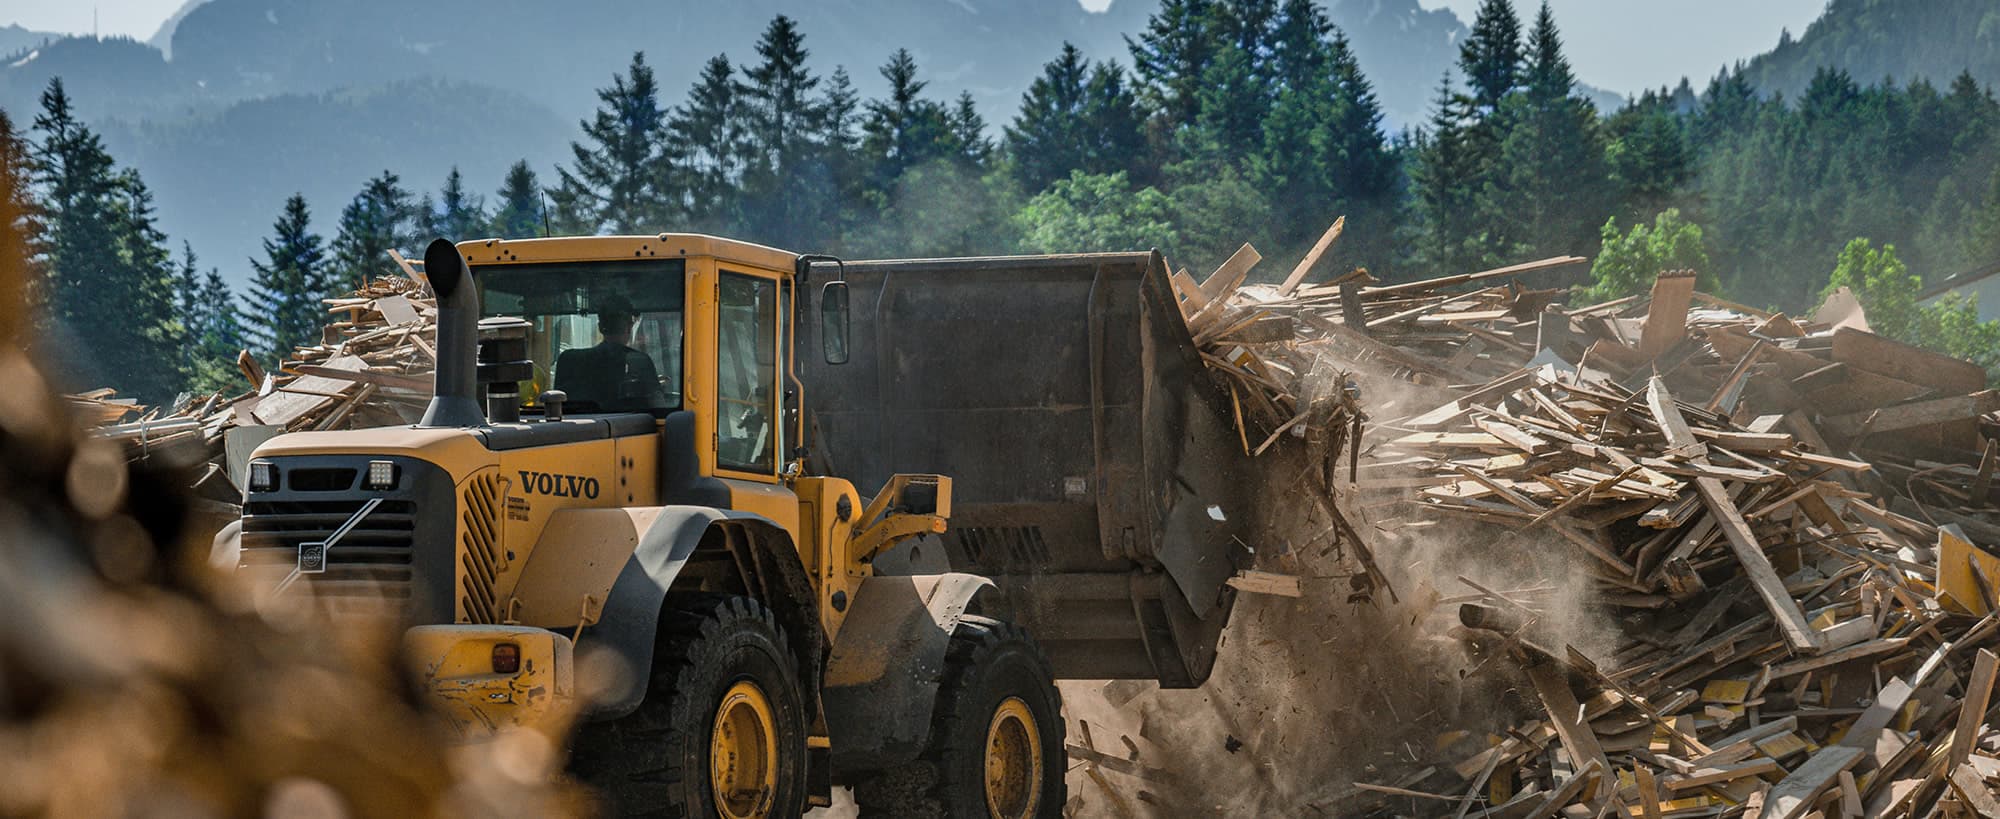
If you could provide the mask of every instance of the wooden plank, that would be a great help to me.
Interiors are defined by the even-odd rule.
[[[1966,684],[1966,692],[1962,701],[1948,756],[1948,766],[1955,768],[1964,764],[1970,756],[1988,710],[1995,680],[1997,658],[1993,652],[1981,648],[1977,653],[1972,673]]]
[[[1697,788],[1753,776],[1759,776],[1780,770],[1777,761],[1767,758],[1760,758],[1739,764],[1699,768],[1687,774],[1667,778],[1663,783],[1668,790],[1675,791]]]
[[[1958,794],[1965,807],[1969,807],[1983,819],[2000,819],[2000,799],[1987,787],[1982,778],[1971,767],[1959,767],[1949,775],[1948,780],[1954,792]]]
[[[1468,274],[1461,274],[1398,284],[1367,288],[1362,291],[1364,296],[1377,299],[1388,296],[1423,292],[1480,281],[1566,267],[1588,263],[1588,259],[1583,257],[1567,256],[1547,259]]]
[[[1224,301],[1240,287],[1250,271],[1263,257],[1247,242],[1201,283],[1200,291],[1211,302]]]
[[[1343,232],[1345,215],[1338,217],[1307,254],[1287,277],[1278,289],[1277,296],[1288,297],[1294,293],[1313,268],[1321,259]]]
[[[1774,679],[1780,679],[1849,661],[1899,650],[1908,645],[1909,638],[1900,637],[1878,639],[1790,662],[1772,666],[1770,675]]]
[[[1601,770],[1609,770],[1610,766],[1595,734],[1584,719],[1584,709],[1574,696],[1559,666],[1548,662],[1532,662],[1524,669],[1547,712],[1557,736],[1579,769],[1592,765]]]
[[[1242,592],[1297,598],[1301,596],[1300,578],[1296,576],[1252,570],[1244,570],[1226,580],[1226,584],[1230,587]]]
[[[1638,798],[1642,819],[1662,819],[1657,780],[1650,768],[1638,765],[1634,772],[1639,793]]]
[[[1977,365],[1854,328],[1839,328],[1833,335],[1831,352],[1833,360],[1853,368],[1933,388],[1948,394],[1968,393],[1981,389],[1986,383],[1985,371]]]
[[[360,382],[383,387],[390,387],[428,393],[433,390],[433,375],[418,376],[363,370],[352,370],[320,365],[299,365],[296,369],[303,374],[339,380]]]
[[[1848,770],[1864,756],[1862,749],[1846,746],[1833,746],[1823,748],[1774,786],[1767,796],[1762,810],[1759,814],[1759,819],[1800,819],[1811,809],[1821,795],[1836,782],[1840,772]]]
[[[1717,522],[1744,572],[1772,615],[1788,645],[1799,652],[1813,653],[1819,651],[1819,637],[1771,565],[1756,538],[1720,481],[1707,477],[1694,478],[1695,486],[1711,515]],[[1650,380],[1647,392],[1648,407],[1673,449],[1684,449],[1699,446],[1698,441],[1689,429],[1662,377],[1655,375]],[[1697,463],[1706,463],[1705,455],[1690,459]]]
[[[1824,428],[1836,436],[1851,438],[1860,435],[1913,429],[1973,419],[1980,415],[2000,409],[2000,392],[1984,390],[1979,392],[1905,404],[1826,418],[1823,422]]]
[[[1652,289],[1652,297],[1642,329],[1638,349],[1645,358],[1657,357],[1687,336],[1686,321],[1696,283],[1696,271],[1683,270],[1662,272],[1657,276]]]

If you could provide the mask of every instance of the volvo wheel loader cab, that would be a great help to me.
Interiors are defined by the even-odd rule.
[[[874,559],[899,543],[944,532],[953,507],[953,480],[927,470],[887,474],[869,498],[839,476],[808,474],[804,453],[813,395],[799,379],[800,358],[812,360],[822,383],[841,378],[847,316],[842,267],[765,247],[706,236],[667,235],[432,243],[424,259],[439,313],[435,393],[420,422],[408,427],[278,435],[253,452],[239,537],[218,547],[272,604],[314,600],[337,612],[366,611],[398,618],[412,671],[469,738],[516,726],[564,736],[576,716],[572,770],[601,789],[617,814],[747,817],[790,816],[825,800],[833,783],[853,784],[862,806],[890,815],[1057,817],[1063,802],[1063,725],[1049,661],[1026,631],[982,608],[993,582],[975,574],[877,574]]]

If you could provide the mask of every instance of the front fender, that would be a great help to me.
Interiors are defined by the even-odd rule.
[[[576,649],[578,667],[607,679],[586,681],[582,688],[592,694],[583,711],[586,720],[614,719],[636,709],[646,693],[664,598],[706,532],[718,522],[730,520],[770,521],[751,513],[692,506],[664,506],[641,532],[608,587],[597,622],[583,630]],[[535,555],[561,556],[562,550],[551,544],[537,547]],[[571,602],[581,610],[582,594],[562,594],[554,598]],[[530,585],[531,575],[542,569],[532,565],[524,572],[522,587]],[[554,565],[548,569],[552,578],[564,569]],[[604,669],[619,667],[624,673],[606,674]]]
[[[844,771],[879,770],[915,758],[928,740],[932,715],[952,632],[979,592],[995,587],[992,581],[974,574],[951,573],[935,575],[870,577],[863,581],[834,641],[821,694],[835,768]]]

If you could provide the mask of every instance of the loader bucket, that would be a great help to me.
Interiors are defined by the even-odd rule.
[[[1028,627],[1046,649],[1060,678],[1157,680],[1168,687],[1193,687],[1207,678],[1232,598],[1223,587],[1241,555],[1248,496],[1246,459],[1232,421],[1229,395],[1208,375],[1178,310],[1161,256],[1153,253],[866,261],[845,265],[852,314],[848,364],[826,365],[816,337],[798,343],[816,465],[869,491],[896,472],[937,472],[954,478],[950,529],[939,539],[953,570],[987,575],[999,586],[1001,613]],[[824,263],[811,271],[815,284],[838,273]]]

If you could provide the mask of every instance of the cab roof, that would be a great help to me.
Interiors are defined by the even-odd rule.
[[[781,271],[791,271],[798,254],[761,245],[702,234],[662,233],[648,236],[636,235],[560,237],[515,240],[487,239],[460,242],[456,246],[469,265],[616,260],[639,258],[679,258],[703,256]]]

